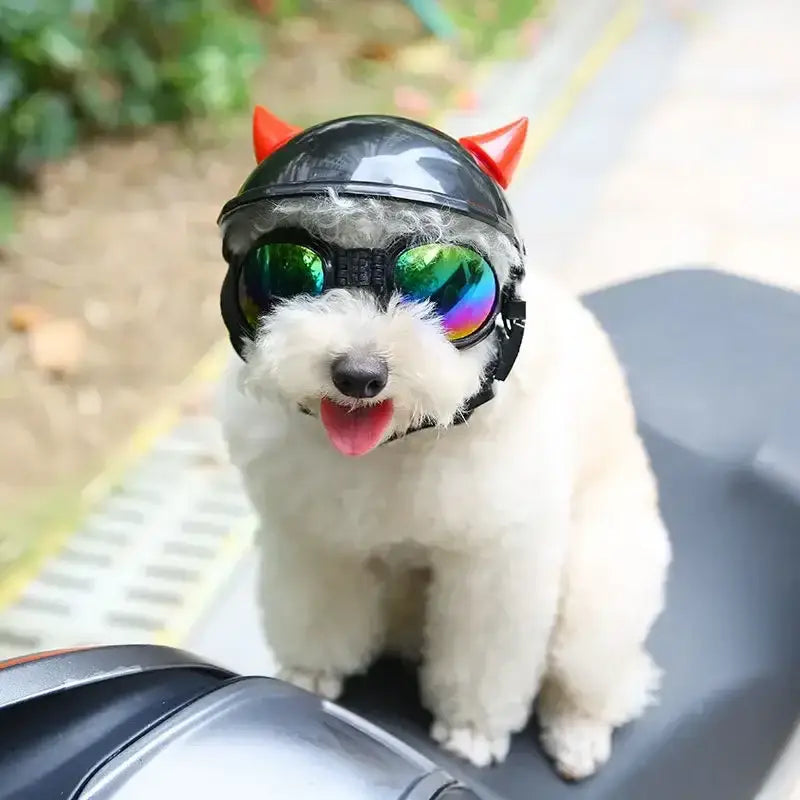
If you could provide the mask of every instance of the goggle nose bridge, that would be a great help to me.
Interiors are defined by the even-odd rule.
[[[388,289],[388,273],[387,266],[389,262],[388,254],[385,250],[358,248],[353,249],[335,248],[332,261],[333,273],[333,285],[338,288],[357,288],[370,289],[380,296],[385,295]]]

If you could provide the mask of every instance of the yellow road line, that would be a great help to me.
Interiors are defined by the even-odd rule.
[[[643,8],[641,0],[630,0],[623,4],[603,29],[599,37],[580,60],[571,74],[563,88],[546,109],[530,125],[525,148],[520,166],[521,171],[531,166],[547,144],[561,128],[570,112],[583,92],[597,77],[621,44],[632,34],[641,18]]]
[[[180,399],[166,405],[136,429],[123,448],[81,492],[76,515],[42,536],[32,556],[26,559],[19,565],[6,571],[0,583],[0,613],[17,601],[27,587],[40,573],[45,563],[58,554],[76,531],[77,524],[120,480],[128,468],[149,451],[155,442],[170,429],[180,416]],[[203,381],[213,380],[220,370],[226,353],[225,342],[218,342],[199,361],[177,390],[176,397],[183,398],[190,385]]]

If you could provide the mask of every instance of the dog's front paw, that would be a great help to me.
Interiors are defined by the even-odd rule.
[[[430,736],[446,750],[468,761],[476,767],[486,767],[494,763],[502,763],[508,755],[510,744],[510,734],[494,737],[488,736],[471,726],[459,727],[451,727],[445,723],[437,720],[433,724]]]
[[[575,713],[565,713],[553,717],[542,726],[541,741],[542,747],[553,760],[557,771],[562,778],[569,781],[578,781],[589,777],[609,759],[611,753],[612,735],[612,726]]]
[[[276,675],[278,679],[296,686],[304,690],[318,695],[330,700],[337,700],[341,695],[343,688],[343,678],[338,675],[320,671],[309,670],[298,668],[281,668]]]

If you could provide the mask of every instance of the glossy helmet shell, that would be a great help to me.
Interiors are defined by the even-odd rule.
[[[381,115],[357,115],[325,122],[299,132],[260,109],[273,127],[259,144],[258,115],[254,123],[254,137],[259,163],[234,198],[225,204],[219,218],[220,224],[241,207],[264,201],[323,194],[333,188],[339,195],[397,199],[451,210],[488,224],[508,235],[522,252],[522,245],[513,215],[501,185],[506,186],[518,161],[525,135],[526,121],[521,120],[492,133],[456,140],[425,124],[404,118]]]

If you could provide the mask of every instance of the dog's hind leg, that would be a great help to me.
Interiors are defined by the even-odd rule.
[[[612,730],[639,716],[653,699],[661,674],[645,649],[646,638],[663,605],[663,591],[670,554],[668,538],[657,510],[655,494],[646,464],[634,458],[634,474],[619,472],[600,481],[580,500],[574,519],[559,615],[551,642],[546,679],[536,707],[542,728],[542,744],[563,777],[574,780],[588,777],[610,757]]]
[[[339,697],[345,677],[365,670],[382,644],[384,631],[380,580],[363,560],[320,548],[304,538],[272,533],[260,537],[262,563],[260,592],[263,621],[268,642],[280,667],[278,677],[332,699]]]
[[[471,553],[439,553],[434,558],[432,582],[428,594],[425,659],[421,674],[421,687],[425,704],[436,718],[430,734],[446,749],[480,767],[506,759],[512,734],[524,728],[545,666],[548,640],[557,611],[559,577],[565,537],[560,519],[549,525],[540,525],[536,532],[554,546],[534,552],[528,546],[532,538],[526,531],[509,532],[505,539],[499,532],[486,547]]]

